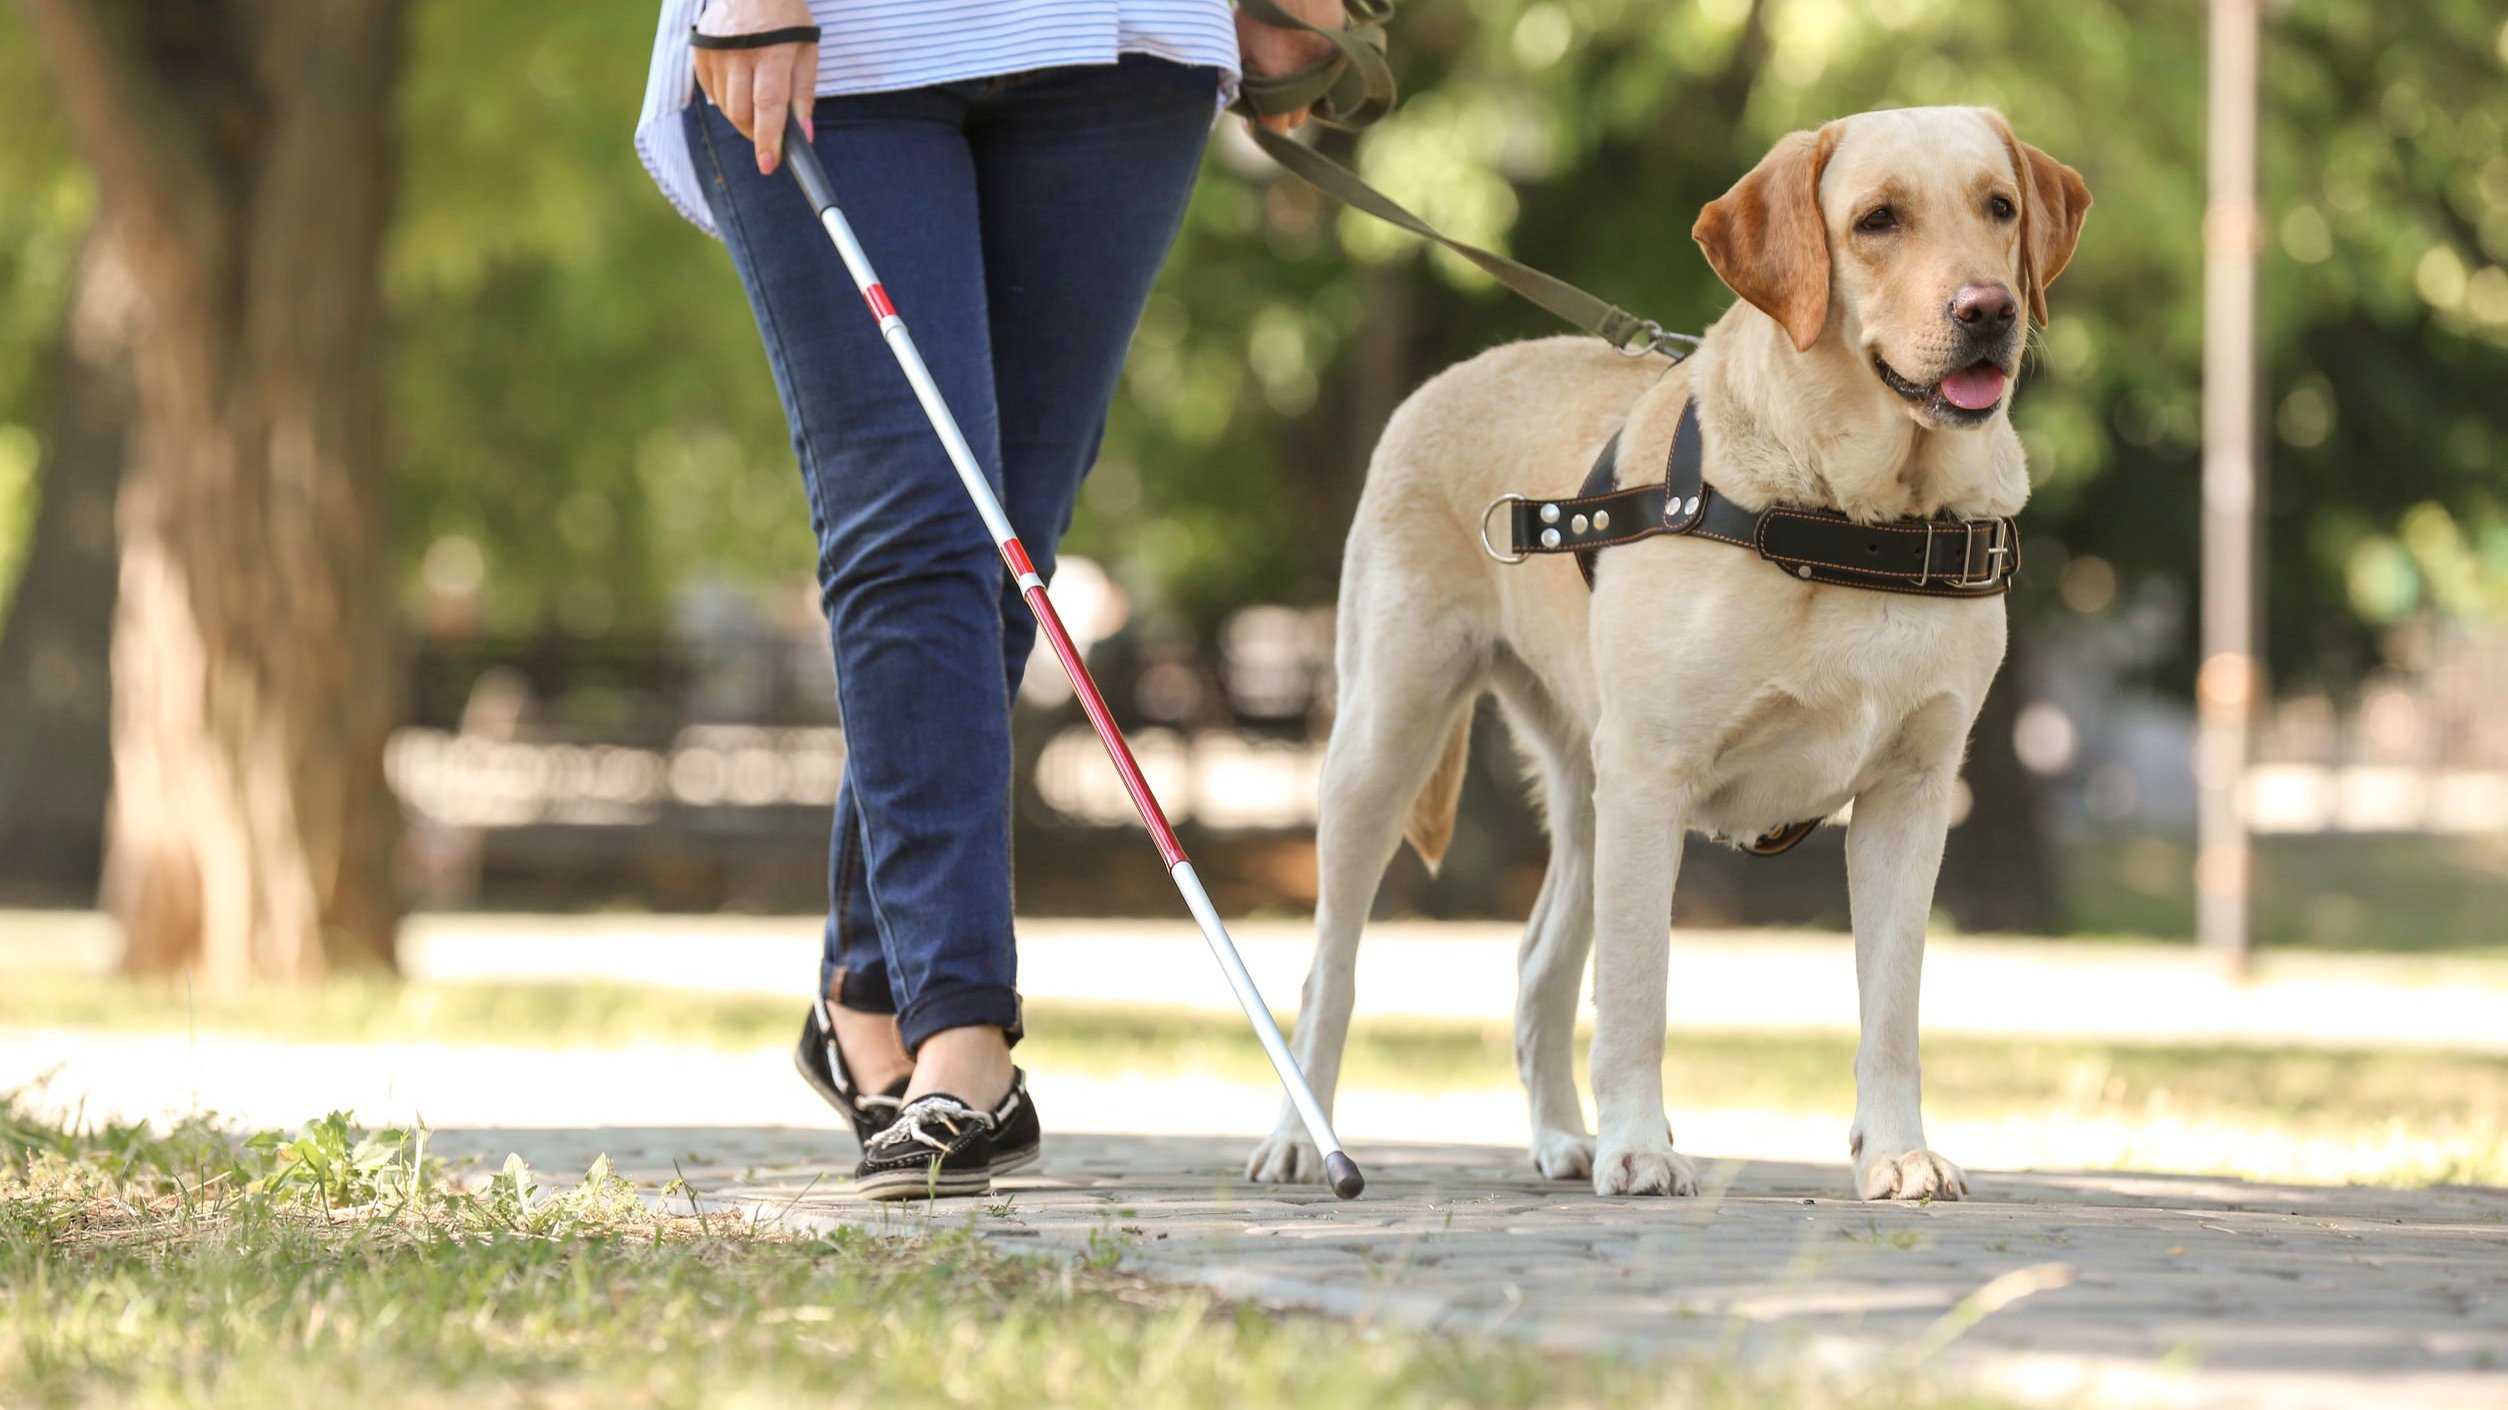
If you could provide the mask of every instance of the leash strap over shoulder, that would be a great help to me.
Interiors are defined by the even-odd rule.
[[[1800,580],[1886,592],[1956,598],[1992,597],[2004,593],[2021,563],[2017,529],[2010,519],[1906,519],[1864,525],[1833,511],[1778,507],[1754,512],[1720,496],[1703,481],[1703,444],[1694,401],[1684,406],[1661,482],[1616,490],[1619,435],[1606,444],[1579,495],[1553,500],[1506,495],[1489,507],[1508,506],[1514,558],[1551,553],[1575,553],[1590,588],[1601,548],[1664,535],[1699,537],[1753,550]]]
[[[1336,162],[1291,138],[1258,125],[1249,126],[1254,142],[1281,167],[1340,202],[1449,249],[1525,299],[1633,357],[1656,351],[1679,357],[1671,346],[1699,340],[1671,333],[1572,284],[1494,252],[1448,236]],[[1344,0],[1349,27],[1337,30],[1312,25],[1282,10],[1273,0],[1240,0],[1241,7],[1260,23],[1322,35],[1336,46],[1333,55],[1285,76],[1245,76],[1235,110],[1252,117],[1312,108],[1315,119],[1327,125],[1352,131],[1370,125],[1391,109],[1398,91],[1385,55],[1384,24],[1392,17],[1392,0]]]

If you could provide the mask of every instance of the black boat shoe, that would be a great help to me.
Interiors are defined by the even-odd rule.
[[[990,1191],[994,1156],[994,1117],[944,1093],[930,1093],[904,1104],[893,1123],[867,1140],[855,1177],[855,1193],[878,1201],[985,1194]]]
[[[856,1178],[856,1193],[879,1200],[987,1193],[991,1178],[1032,1164],[1041,1156],[1041,1125],[1022,1069],[1014,1069],[1013,1083],[1001,1103],[988,1112],[979,1112],[944,1094],[930,1094],[905,1105],[891,1126],[868,1137]]]
[[[844,1061],[826,1006],[828,1001],[822,998],[811,1004],[794,1055],[794,1065],[805,1082],[847,1120],[860,1142],[865,1143],[895,1120],[910,1078],[901,1076],[882,1093],[861,1093]]]
[[[990,1173],[999,1175],[1034,1163],[1041,1156],[1041,1126],[1029,1093],[1024,1070],[1015,1068],[1013,1082],[1003,1101],[988,1114],[993,1127]]]

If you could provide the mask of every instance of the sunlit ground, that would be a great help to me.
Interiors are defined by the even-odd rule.
[[[475,1050],[484,1072],[549,1089],[531,1120],[803,1123],[819,1117],[783,1063],[799,1014],[790,1000],[620,985],[336,982],[312,993],[272,990],[215,995],[86,974],[18,974],[0,993],[0,1036],[56,1035],[6,1048],[21,1067],[56,1049],[67,1059],[53,1086],[66,1101],[104,1067],[242,1072],[235,1084],[289,1064],[290,1045],[333,1067],[371,1063],[406,1090],[422,1077],[446,1078]],[[1935,1034],[1925,1042],[1926,1097],[1933,1145],[1978,1168],[2128,1168],[2213,1173],[2301,1183],[2508,1184],[2508,1057],[2465,1053],[1996,1039]],[[1243,1023],[1210,1013],[1031,1004],[1021,1059],[1037,1075],[1042,1109],[1069,1129],[1118,1129],[1152,1111],[1196,1130],[1259,1135],[1276,1099],[1261,1050]],[[1666,1046],[1666,1094],[1683,1147],[1706,1154],[1838,1161],[1853,1104],[1851,1035],[1679,1031]],[[1525,1118],[1506,1026],[1492,1023],[1364,1019],[1355,1027],[1342,1077],[1344,1138],[1523,1141]],[[425,1114],[440,1125],[472,1120],[439,1095]],[[233,1112],[242,1092],[199,1090],[202,1104]],[[512,1120],[512,1106],[496,1105],[488,1119]]]
[[[1677,1406],[1716,1410],[1773,1404],[1867,1410],[1999,1404],[1888,1371],[1841,1381],[1796,1367],[1744,1371],[1702,1360],[1658,1362],[1554,1353],[1504,1338],[1463,1338],[1278,1313],[1124,1275],[1110,1256],[1071,1261],[1008,1254],[963,1231],[904,1239],[857,1231],[814,1237],[721,1214],[676,1216],[647,1206],[601,1162],[581,1179],[511,1165],[487,1176],[448,1169],[398,1133],[366,1134],[334,1121],[254,1138],[192,1122],[159,1132],[57,1122],[0,1099],[0,1382],[10,1403],[51,1406],[506,1405],[958,1405],[1407,1407]]]

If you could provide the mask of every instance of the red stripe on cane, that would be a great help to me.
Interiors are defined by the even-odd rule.
[[[876,317],[883,320],[900,316],[880,283],[873,283],[865,289],[864,296],[869,307]]]
[[[1043,587],[1028,588],[1025,597],[1073,686],[1077,696],[1169,870],[1188,858],[1146,780]]]
[[[1021,542],[1016,537],[1006,541],[1001,548],[1002,555],[1016,578],[1035,574],[1035,569]]]

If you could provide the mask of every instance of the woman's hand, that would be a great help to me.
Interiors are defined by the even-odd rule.
[[[1248,73],[1268,77],[1288,74],[1335,53],[1332,41],[1306,31],[1281,28],[1259,21],[1239,7],[1234,16],[1242,61]],[[1280,9],[1319,28],[1338,29],[1345,27],[1346,17],[1342,0],[1273,0]],[[1306,122],[1309,109],[1252,118],[1252,122],[1285,134]]]
[[[819,43],[807,41],[745,49],[693,49],[692,56],[697,82],[743,136],[753,140],[760,174],[774,173],[782,158],[787,115],[798,116],[805,130],[814,134],[813,116]],[[806,0],[711,0],[696,27],[702,35],[732,36],[811,26],[814,22]]]

